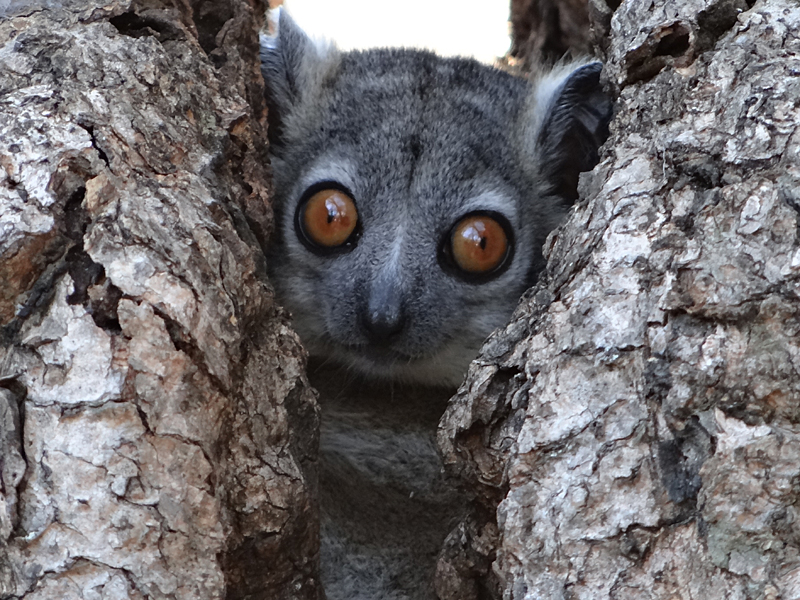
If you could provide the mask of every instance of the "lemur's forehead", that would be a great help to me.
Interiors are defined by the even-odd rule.
[[[507,137],[512,134],[530,88],[528,83],[500,71],[490,69],[470,59],[443,59],[432,54],[395,49],[346,53],[323,85],[326,108],[323,122],[327,139],[338,139],[342,141],[365,141],[389,149],[395,147],[416,152],[434,148],[439,155],[446,154],[450,147],[455,154],[463,154],[464,148],[479,156],[486,148],[507,147]]]
[[[526,95],[530,89],[530,83],[499,70],[489,68],[471,59],[465,58],[443,58],[429,52],[401,49],[373,49],[365,51],[356,51],[343,54],[328,83],[335,85],[343,84],[350,90],[366,93],[385,93],[388,97],[407,91],[421,98],[446,98],[452,101],[469,92],[480,95],[492,95],[496,108],[503,109],[513,105],[515,95]]]

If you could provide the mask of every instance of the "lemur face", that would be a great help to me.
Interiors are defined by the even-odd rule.
[[[574,198],[578,172],[592,167],[609,118],[610,104],[599,88],[599,63],[570,66],[534,84],[468,59],[445,59],[420,50],[388,50],[342,53],[313,45],[288,17],[282,16],[276,38],[262,38],[262,61],[268,92],[278,231],[269,253],[270,271],[280,298],[293,315],[296,328],[311,353],[329,357],[369,376],[456,386],[488,334],[508,319],[522,292],[534,282],[545,264],[540,250],[548,233],[561,220]]]

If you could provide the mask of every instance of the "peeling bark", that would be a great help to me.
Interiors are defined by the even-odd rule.
[[[800,433],[798,426],[800,346],[800,242],[798,232],[800,173],[800,7],[792,1],[691,0],[680,4],[623,2],[610,19],[606,77],[618,95],[617,113],[601,164],[581,182],[583,199],[547,244],[548,275],[527,295],[506,329],[490,338],[441,423],[439,439],[449,470],[475,492],[478,511],[461,529],[476,532],[497,530],[494,544],[479,544],[462,535],[459,551],[443,557],[440,568],[456,567],[449,587],[467,590],[476,576],[493,582],[495,596],[515,600],[539,598],[794,598],[800,596],[800,541],[797,536]],[[491,571],[459,568],[459,558],[478,555],[491,564]],[[442,598],[476,597],[452,593]]]
[[[304,373],[304,354],[265,281],[261,247],[271,227],[264,135],[265,109],[257,53],[257,31],[265,6],[254,1],[163,3],[157,1],[97,0],[90,2],[12,3],[0,25],[0,323],[0,598],[317,598],[318,531],[314,500],[317,405]]]

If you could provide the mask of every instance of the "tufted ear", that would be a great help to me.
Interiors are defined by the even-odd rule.
[[[282,136],[288,115],[303,101],[307,99],[318,88],[322,78],[333,57],[337,52],[331,44],[317,43],[309,38],[284,9],[275,9],[277,13],[277,30],[274,35],[261,34],[260,41],[261,72],[265,80],[270,138],[271,143],[277,142]],[[271,10],[269,19],[274,19],[276,12]]]
[[[579,173],[590,170],[596,165],[599,159],[598,150],[608,136],[608,128],[612,113],[612,101],[604,92],[600,83],[601,63],[594,62],[571,69],[559,70],[541,80],[537,93],[537,105],[542,112],[535,133],[539,174],[546,188],[546,192],[563,198],[571,203],[577,199],[577,186]]]

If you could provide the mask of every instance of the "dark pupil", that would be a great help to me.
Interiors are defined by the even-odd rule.
[[[487,237],[483,236],[485,237],[481,237],[481,239],[479,243],[481,249],[484,250],[485,250],[487,242]]]

